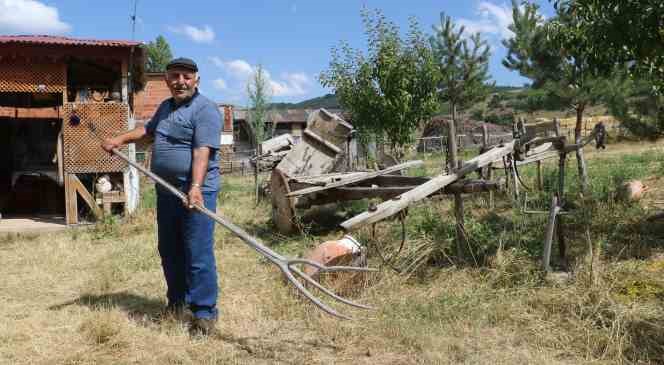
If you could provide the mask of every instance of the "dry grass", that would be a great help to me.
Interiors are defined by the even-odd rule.
[[[598,247],[592,255],[581,249],[569,282],[548,281],[537,268],[537,259],[517,249],[497,250],[479,267],[432,266],[409,278],[384,268],[355,299],[377,306],[378,311],[354,311],[355,321],[336,321],[299,300],[270,266],[236,238],[219,228],[216,234],[216,250],[220,274],[220,337],[191,339],[183,322],[161,315],[165,290],[156,249],[154,212],[145,193],[146,207],[133,217],[120,222],[106,221],[91,229],[36,236],[14,235],[0,238],[0,363],[13,364],[459,364],[589,364],[664,363],[664,257],[656,255],[643,259],[611,260]],[[227,177],[224,182],[226,188],[220,199],[222,213],[282,252],[297,255],[318,242],[340,236],[340,232],[308,224],[308,234],[287,238],[271,232],[268,207],[265,203],[253,210],[250,177]],[[448,204],[428,203],[412,210],[430,209],[444,218]],[[380,237],[390,241],[389,224],[380,225]],[[414,245],[423,237],[414,236],[410,241]],[[381,263],[372,257],[371,264],[377,266]]]

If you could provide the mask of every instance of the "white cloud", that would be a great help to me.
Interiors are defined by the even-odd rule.
[[[271,74],[267,69],[263,68],[266,81],[270,88],[272,96],[279,97],[285,97],[302,96],[308,94],[313,84],[312,78],[308,75],[302,72],[282,73],[279,78],[273,78]],[[210,61],[215,65],[223,70],[224,74],[233,81],[233,85],[232,89],[245,90],[246,85],[251,79],[257,67],[244,60],[240,59],[225,61],[218,57],[210,57]],[[228,84],[224,85],[228,88]]]
[[[246,61],[239,59],[225,62],[223,64],[224,69],[233,77],[237,79],[244,80],[248,80],[254,72],[254,68]]]
[[[69,32],[72,29],[70,25],[60,20],[58,10],[56,7],[46,5],[38,1],[32,0],[0,0],[0,33],[37,34],[61,34]]]
[[[513,33],[508,28],[512,23],[512,10],[511,6],[504,3],[499,5],[488,1],[482,1],[478,4],[477,11],[480,19],[472,19],[460,18],[457,24],[464,26],[469,34],[480,32],[485,36],[489,35],[499,37],[503,39],[512,37]]]
[[[307,94],[309,86],[313,83],[305,73],[284,73],[282,76],[282,81],[269,80],[275,96],[299,96]]]
[[[218,90],[222,90],[222,91],[227,89],[227,84],[225,80],[221,78],[216,78],[218,79],[213,80],[213,86]]]
[[[184,24],[186,25],[176,26],[177,27],[171,26],[167,28],[171,31],[177,34],[185,35],[193,41],[199,43],[208,43],[212,42],[215,38],[215,34],[211,27],[207,25],[203,26],[202,28],[198,28],[194,26]]]

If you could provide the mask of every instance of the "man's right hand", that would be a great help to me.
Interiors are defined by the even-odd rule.
[[[116,137],[114,138],[108,138],[103,141],[101,147],[106,151],[110,153],[113,149],[118,148],[122,145],[122,142]]]

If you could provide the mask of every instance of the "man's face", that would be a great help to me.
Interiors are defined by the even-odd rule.
[[[179,103],[185,101],[193,96],[198,85],[198,74],[185,68],[176,68],[171,69],[166,72],[165,79],[171,93],[176,102]]]

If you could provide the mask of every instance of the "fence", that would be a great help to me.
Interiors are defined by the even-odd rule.
[[[444,152],[447,144],[447,136],[431,136],[427,137],[416,138],[418,152],[427,153]],[[482,143],[482,134],[474,134],[457,134],[457,145],[460,150],[467,148],[481,147]],[[505,142],[512,139],[512,133],[504,133],[500,134],[489,134],[489,145],[497,144],[501,142]]]
[[[227,174],[239,174],[243,175],[248,174],[253,174],[253,165],[247,160],[221,160],[219,166],[220,164],[220,172]],[[151,151],[136,151],[136,161],[145,167],[149,169],[150,167],[151,155]]]

